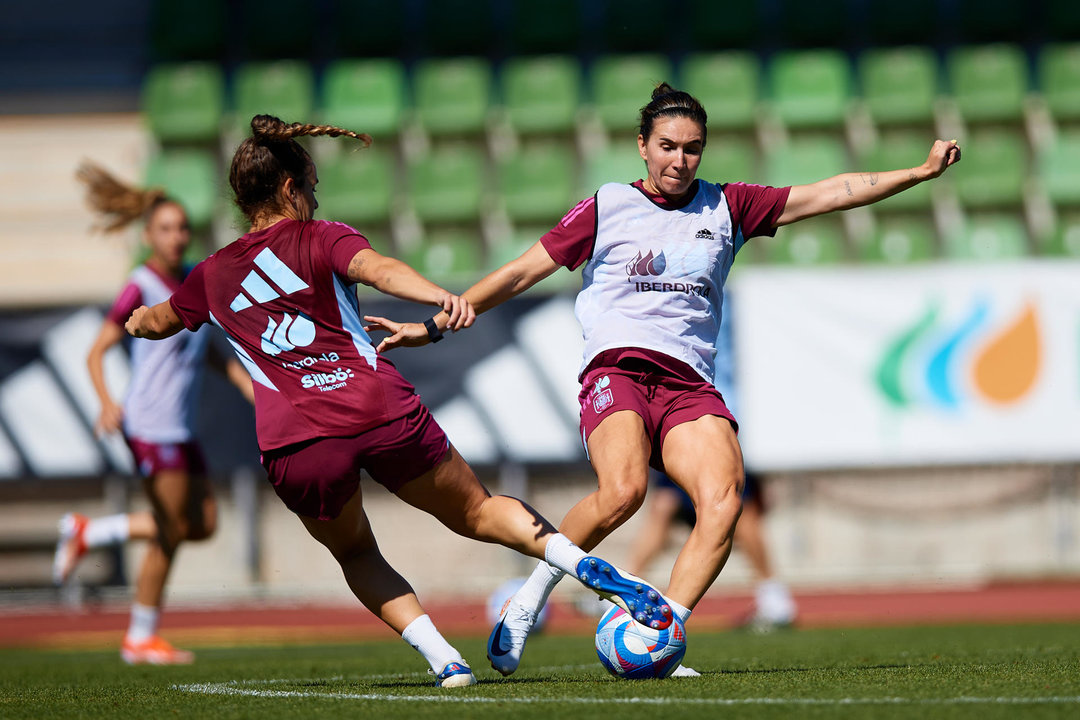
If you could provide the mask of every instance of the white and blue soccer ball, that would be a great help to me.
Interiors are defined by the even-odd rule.
[[[613,607],[599,621],[595,637],[595,646],[601,664],[615,677],[627,679],[667,678],[679,665],[686,651],[686,637],[684,624],[676,616],[668,627],[662,630],[656,630],[634,621],[632,617],[619,607]]]
[[[505,604],[521,587],[526,582],[526,578],[519,577],[510,579],[501,584],[489,595],[486,608],[488,623],[493,626],[498,622]],[[548,614],[548,607],[546,603],[539,613],[536,622],[533,627],[533,632],[542,630],[546,622]]]

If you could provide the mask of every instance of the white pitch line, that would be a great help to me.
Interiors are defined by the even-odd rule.
[[[293,698],[435,703],[486,704],[512,703],[519,704],[550,704],[595,705],[603,704],[644,705],[748,706],[757,705],[829,706],[888,705],[934,706],[939,705],[1007,705],[1080,704],[1080,696],[1008,697],[985,697],[963,696],[940,698],[911,698],[897,697],[875,698],[679,698],[659,698],[637,697],[626,698],[538,697],[481,697],[446,694],[434,695],[402,695],[371,693],[351,693],[245,689],[235,686],[243,681],[215,683],[197,683],[174,685],[173,689],[186,693],[267,698]]]

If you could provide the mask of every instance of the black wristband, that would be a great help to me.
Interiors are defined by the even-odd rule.
[[[443,339],[443,333],[438,327],[433,318],[429,318],[424,321],[424,325],[427,331],[430,342],[435,343]]]

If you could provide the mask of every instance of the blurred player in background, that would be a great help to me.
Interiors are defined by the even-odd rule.
[[[646,178],[630,184],[609,183],[571,210],[558,225],[521,256],[488,275],[463,294],[479,314],[525,290],[562,267],[585,267],[575,310],[584,332],[585,356],[581,372],[581,432],[598,480],[598,489],[576,504],[561,522],[561,531],[584,548],[592,548],[639,509],[646,494],[649,466],[665,471],[693,500],[698,520],[676,561],[665,596],[684,622],[726,562],[739,513],[744,473],[735,420],[712,384],[714,345],[721,319],[723,285],[736,253],[749,237],[774,234],[778,227],[819,215],[873,203],[940,174],[961,157],[956,142],[935,141],[925,162],[914,168],[882,172],[846,173],[808,185],[776,188],[735,183],[715,184],[694,178],[706,143],[706,112],[696,99],[665,84],[658,86],[641,112],[638,150],[647,167]],[[489,657],[498,671],[509,675],[517,668],[530,627],[563,572],[541,563],[510,603],[489,639]],[[381,349],[427,342],[423,324],[388,322]],[[449,322],[446,312],[431,318],[439,328]]]
[[[216,528],[216,505],[202,451],[195,438],[196,404],[206,359],[252,400],[252,383],[240,363],[215,351],[206,332],[155,344],[145,340],[131,341],[131,381],[122,405],[116,402],[107,386],[104,369],[104,354],[125,337],[123,325],[137,306],[164,300],[178,287],[191,269],[182,260],[190,241],[188,219],[182,206],[159,189],[144,190],[126,185],[96,165],[84,164],[76,175],[87,187],[90,206],[106,218],[105,232],[119,231],[138,219],[144,222],[143,236],[150,256],[130,273],[127,283],[110,309],[87,358],[88,369],[102,408],[94,429],[99,435],[123,432],[153,510],[91,519],[76,513],[65,514],[60,523],[60,537],[54,561],[54,581],[63,584],[87,549],[134,540],[147,540],[146,553],[137,574],[130,622],[120,653],[126,663],[179,664],[192,662],[192,653],[177,649],[157,634],[166,581],[180,543],[210,538]]]
[[[742,497],[742,511],[734,532],[734,547],[743,553],[753,573],[755,582],[754,606],[749,613],[737,621],[737,627],[762,632],[792,626],[798,609],[787,585],[775,576],[765,535],[764,516],[766,508],[763,482],[758,474],[747,469]],[[645,521],[631,548],[626,570],[634,574],[642,574],[668,544],[672,528],[679,522],[694,529],[697,518],[692,499],[665,474],[654,471],[647,501]],[[737,406],[731,324],[732,312],[729,294],[716,345],[714,384],[733,413]]]
[[[241,143],[233,158],[229,179],[239,207],[251,224],[250,232],[200,263],[168,301],[136,310],[126,327],[135,337],[166,338],[211,322],[223,328],[254,380],[257,430],[264,465],[279,497],[299,517],[310,534],[334,555],[356,597],[425,657],[440,687],[474,685],[475,677],[460,653],[442,637],[422,608],[411,586],[383,558],[364,510],[360,482],[361,469],[406,502],[433,515],[451,530],[471,539],[502,544],[574,574],[595,591],[626,609],[645,597],[634,617],[655,627],[669,627],[673,614],[655,589],[625,578],[601,560],[588,556],[527,505],[514,498],[489,495],[405,379],[386,358],[378,355],[361,321],[355,287],[358,281],[397,298],[443,308],[443,329],[460,330],[476,318],[469,303],[430,282],[406,264],[376,252],[362,235],[346,224],[313,220],[317,171],[312,159],[294,138],[314,135],[345,136],[370,144],[371,137],[335,127],[286,123],[264,114],[252,119],[252,136]],[[429,320],[424,340],[439,340],[441,331]]]

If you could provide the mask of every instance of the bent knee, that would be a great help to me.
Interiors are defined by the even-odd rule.
[[[634,515],[644,502],[648,483],[644,481],[639,483],[624,482],[613,484],[605,490],[601,489],[601,496],[603,504],[603,508],[611,522],[620,524]]]
[[[742,483],[732,478],[726,480],[722,480],[702,489],[695,499],[695,507],[699,520],[704,519],[711,524],[721,527],[733,527],[742,511]]]

